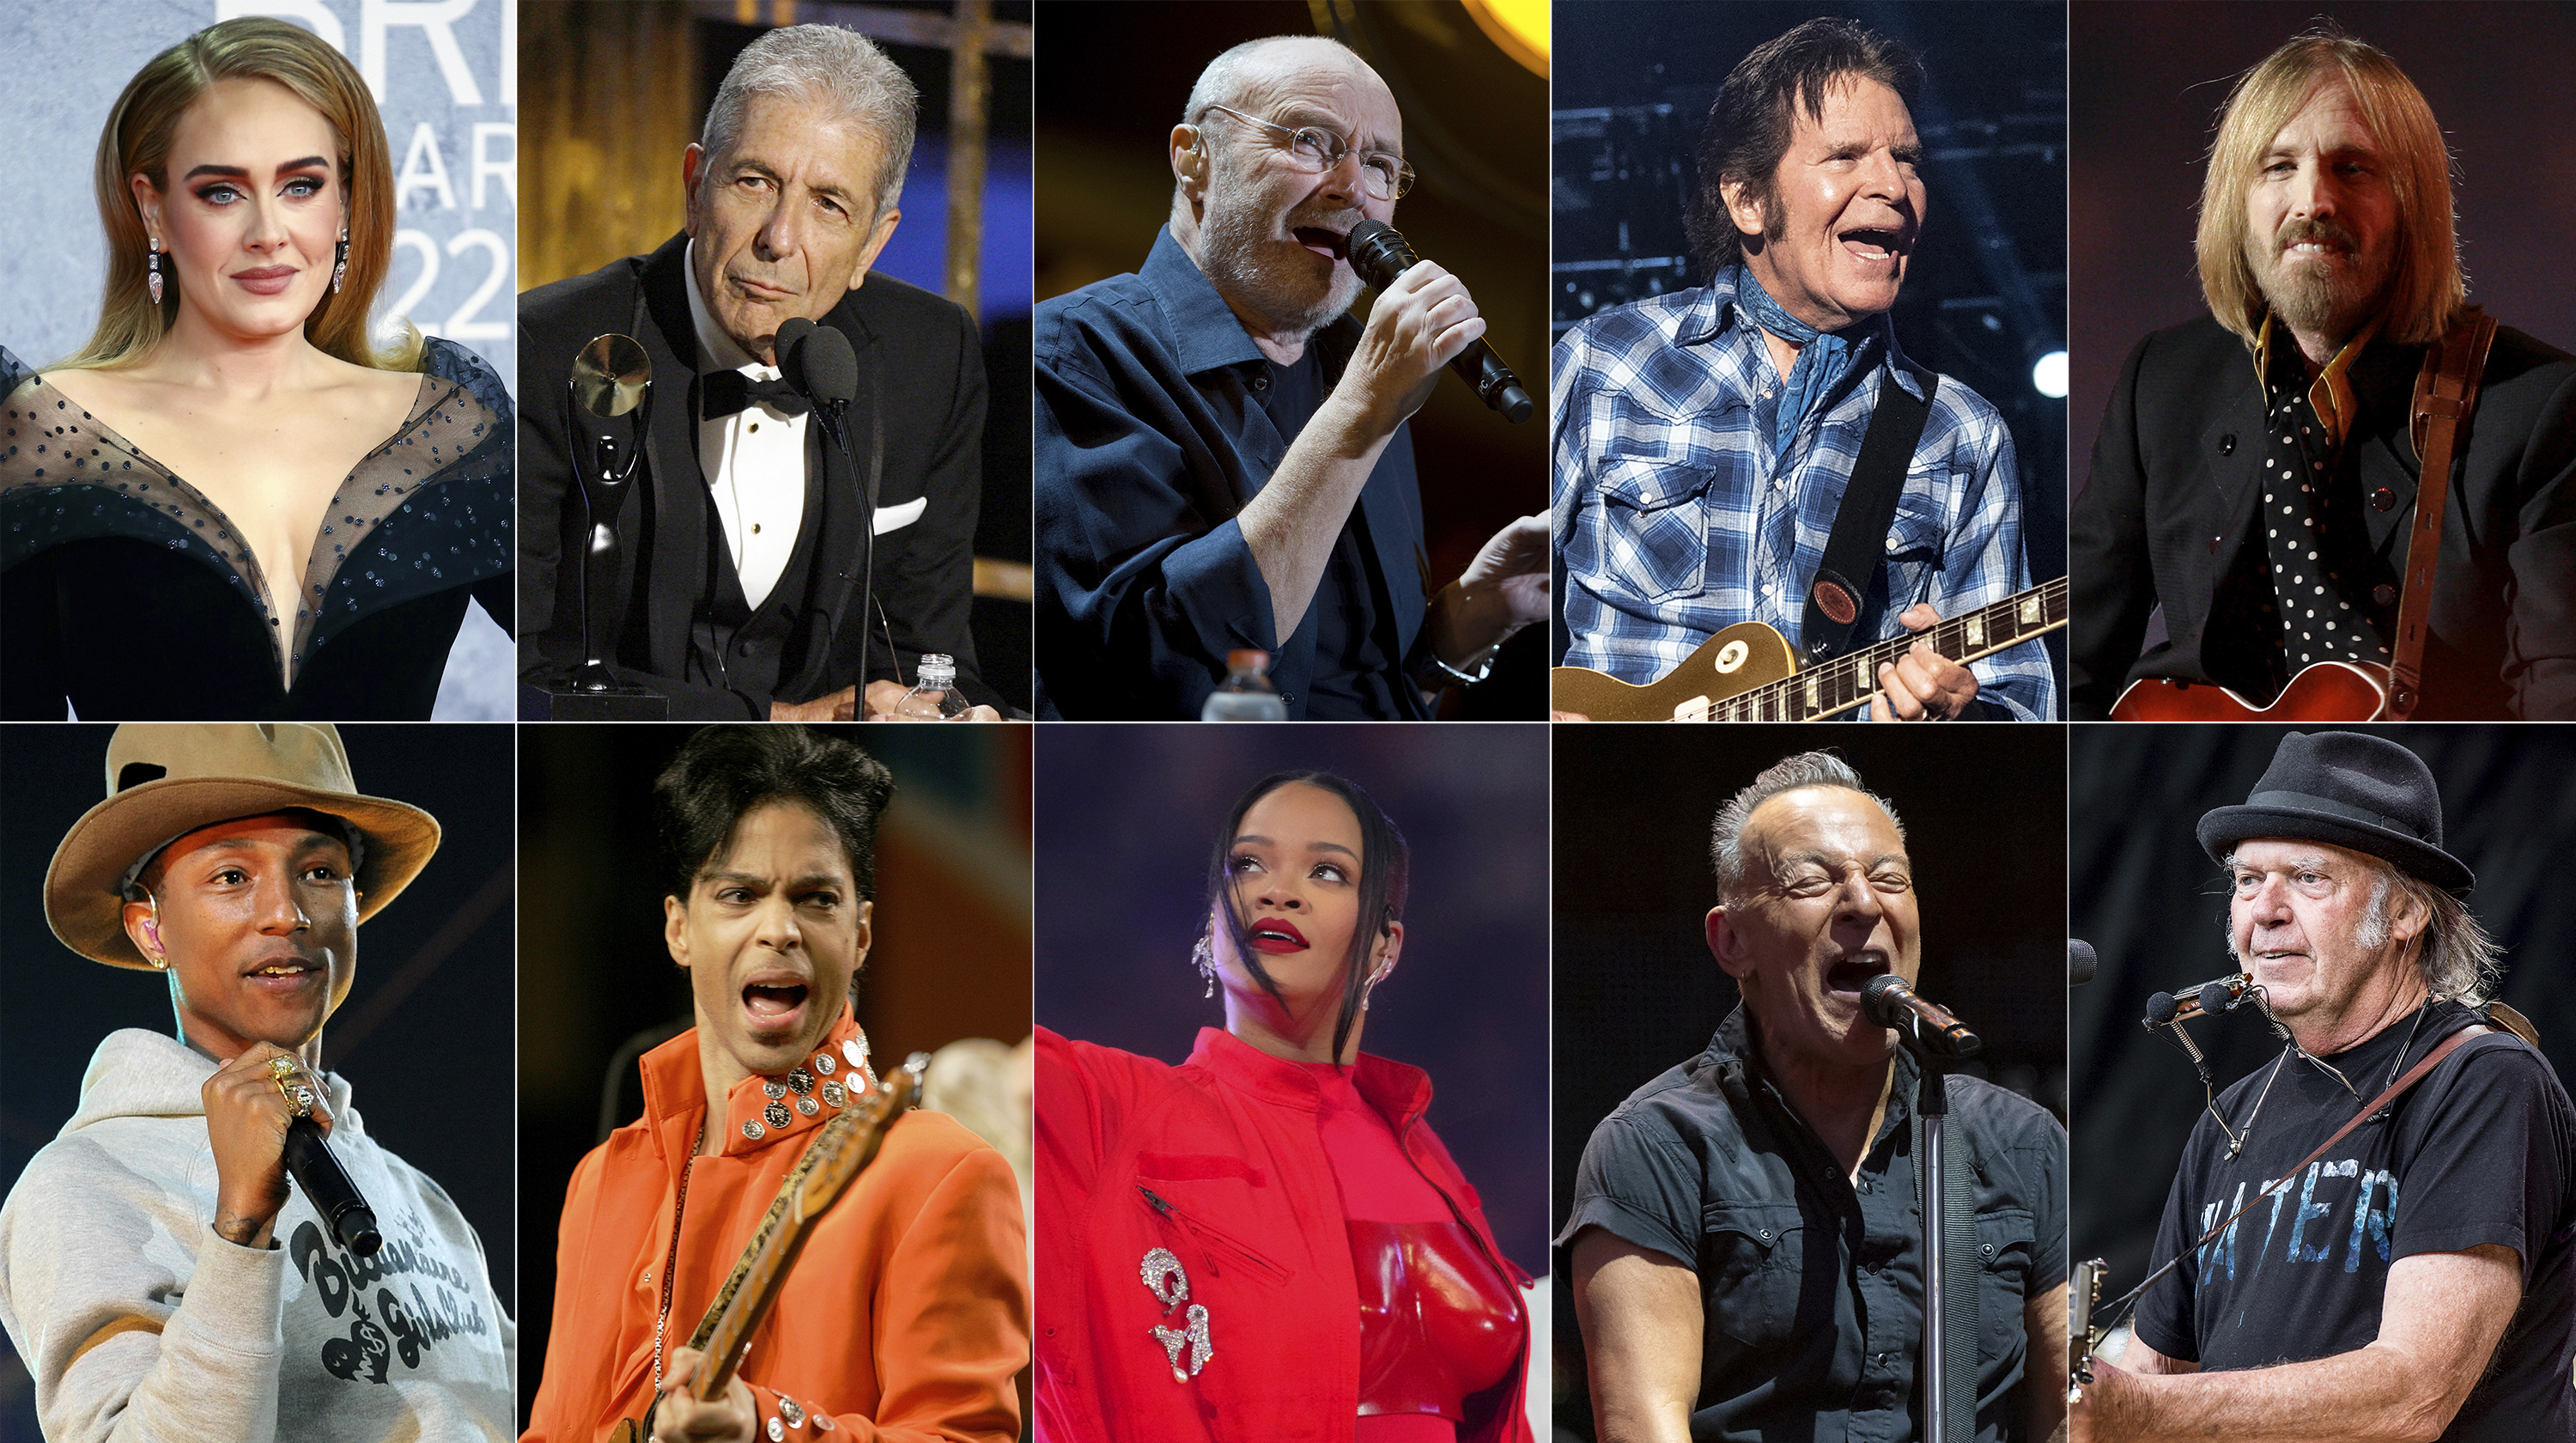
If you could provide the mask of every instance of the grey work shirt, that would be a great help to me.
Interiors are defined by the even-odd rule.
[[[1690,1426],[1695,1439],[1899,1443],[1921,1436],[1922,1254],[1914,1159],[1916,1063],[1900,1052],[1885,1119],[1854,1180],[1846,1178],[1814,1131],[1796,1115],[1761,1065],[1747,1013],[1740,1007],[1723,1022],[1707,1050],[1642,1086],[1596,1127],[1583,1155],[1559,1249],[1593,1226],[1694,1268],[1705,1305],[1701,1384]],[[1952,1076],[1947,1085],[1949,1140],[1968,1143],[1975,1178],[1979,1313],[1978,1443],[2021,1438],[2025,1413],[2019,1394],[2027,1349],[2023,1300],[2065,1283],[2066,1132],[2039,1105],[1975,1078]]]

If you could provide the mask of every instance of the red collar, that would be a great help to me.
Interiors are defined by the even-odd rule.
[[[1313,1112],[1321,1109],[1323,1090],[1307,1064],[1271,1056],[1220,1028],[1201,1028],[1187,1065],[1203,1068],[1224,1085],[1270,1104]],[[1431,1102],[1432,1088],[1428,1074],[1417,1068],[1362,1052],[1350,1072],[1354,1086],[1364,1100],[1388,1118],[1399,1130],[1422,1116]]]

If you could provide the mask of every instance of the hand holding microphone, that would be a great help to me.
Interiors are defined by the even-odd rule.
[[[287,1179],[291,1175],[345,1249],[362,1256],[373,1253],[380,1242],[372,1213],[323,1140],[332,1123],[326,1096],[292,1051],[262,1042],[220,1066],[200,1089],[217,1173],[215,1232],[239,1246],[265,1248],[271,1243],[275,1218],[288,1196]]]
[[[1515,424],[1529,418],[1535,405],[1512,372],[1482,340],[1485,328],[1462,284],[1435,265],[1430,267],[1423,288],[1431,330],[1427,340],[1436,350],[1439,336],[1453,326],[1475,326],[1471,338],[1446,364],[1473,388],[1484,403]],[[1381,306],[1393,291],[1401,294],[1399,280],[1424,264],[1397,230],[1383,222],[1368,218],[1353,228],[1348,237],[1348,261],[1362,280],[1381,293]],[[1457,303],[1445,318],[1439,307],[1454,295]],[[1380,328],[1373,312],[1369,331],[1376,334]],[[1405,411],[1417,408],[1422,398],[1417,395]]]

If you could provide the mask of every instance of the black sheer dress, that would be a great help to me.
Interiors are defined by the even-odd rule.
[[[292,618],[274,615],[257,559],[216,505],[0,349],[0,599],[0,713],[11,719],[62,719],[67,705],[86,720],[355,720],[428,718],[470,595],[508,630],[512,623],[514,432],[512,403],[495,373],[468,349],[435,338],[426,341],[420,389],[403,426],[357,464],[335,495],[312,551]]]

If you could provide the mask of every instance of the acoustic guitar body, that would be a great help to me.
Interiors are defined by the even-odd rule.
[[[643,1443],[641,1425],[638,1420],[626,1419],[617,1423],[609,1436],[608,1443]]]
[[[1726,628],[1705,642],[1663,678],[1643,686],[1628,684],[1595,670],[1562,666],[1551,671],[1552,707],[1600,721],[1668,721],[1693,718],[1681,714],[1686,707],[1705,715],[1705,704],[1721,701],[1751,688],[1793,675],[1797,669],[1794,653],[1779,632],[1760,622],[1743,622]]]
[[[2112,718],[2119,721],[2228,721],[2365,722],[2379,719],[2386,710],[2390,676],[2388,669],[2370,663],[2315,663],[2301,670],[2270,706],[2257,708],[2229,690],[2213,684],[2185,684],[2159,678],[2142,679],[2125,690],[2113,707]]]

